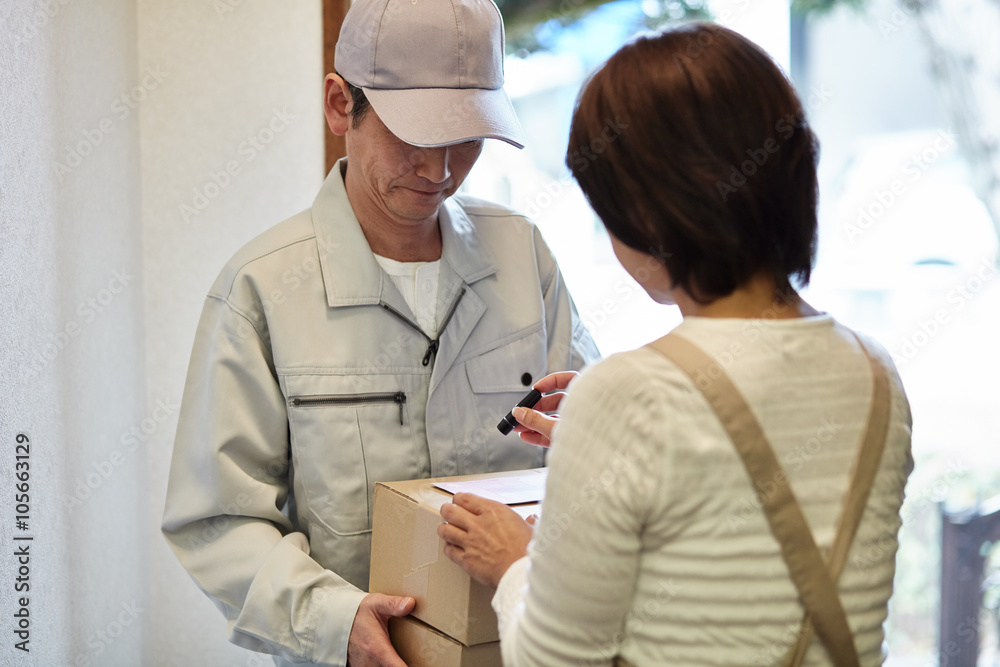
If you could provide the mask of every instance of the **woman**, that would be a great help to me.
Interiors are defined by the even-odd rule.
[[[657,303],[677,304],[685,319],[670,335],[645,348],[613,356],[574,379],[557,424],[537,411],[518,410],[522,438],[543,445],[554,434],[545,502],[535,530],[505,506],[462,493],[442,509],[446,553],[480,581],[498,587],[495,601],[505,665],[633,664],[637,665],[882,664],[883,624],[890,598],[904,485],[911,469],[909,405],[888,355],[801,300],[792,285],[808,283],[816,248],[817,144],[790,83],[762,50],[736,33],[715,25],[693,24],[626,44],[585,84],[574,115],[566,162],[609,232],[617,259]],[[573,374],[556,374],[535,385],[551,393],[568,385]],[[608,121],[625,129],[612,140],[601,134]],[[563,397],[554,392],[537,409],[549,412]]]

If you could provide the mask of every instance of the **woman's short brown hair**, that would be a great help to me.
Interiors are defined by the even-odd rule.
[[[735,32],[714,24],[690,23],[663,33],[640,37],[619,50],[588,81],[578,99],[570,134],[566,163],[609,232],[630,247],[653,255],[664,263],[674,283],[703,304],[727,295],[760,273],[772,275],[779,289],[808,284],[815,255],[818,145],[790,82],[762,49]]]

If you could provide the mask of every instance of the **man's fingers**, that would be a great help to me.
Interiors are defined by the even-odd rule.
[[[408,615],[413,611],[416,602],[414,598],[410,597],[393,596],[396,603],[398,611],[395,615],[400,617]]]
[[[373,657],[379,667],[407,667],[406,663],[398,655],[393,647],[390,644],[374,652]]]
[[[385,594],[368,594],[361,602],[351,629],[348,644],[348,664],[366,667],[373,665],[380,667],[406,667],[391,644],[387,631],[387,622],[390,617],[405,616],[413,610],[416,601],[410,597],[383,595]]]
[[[381,594],[372,594],[369,596],[372,611],[383,617],[396,616],[405,616],[410,613],[415,605],[415,599],[411,597],[392,596]]]

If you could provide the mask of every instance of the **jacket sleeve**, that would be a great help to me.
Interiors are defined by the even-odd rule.
[[[293,661],[345,666],[348,639],[357,609],[365,594],[312,559],[306,535],[295,531],[284,510],[288,494],[289,432],[284,398],[276,376],[267,332],[258,324],[263,320],[246,315],[224,299],[209,295],[199,323],[184,392],[169,477],[162,532],[184,568],[227,617],[231,643],[253,650],[279,655]]]
[[[542,284],[548,343],[548,373],[567,370],[580,370],[585,366],[600,360],[601,355],[589,332],[581,319],[556,262],[550,250],[544,241],[536,226],[533,231]]]

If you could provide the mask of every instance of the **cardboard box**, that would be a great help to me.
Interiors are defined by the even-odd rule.
[[[391,641],[398,654],[409,667],[502,667],[500,645],[498,641],[468,647],[464,645],[411,616],[400,618],[391,618],[389,622],[389,632]]]
[[[380,482],[375,486],[370,592],[413,597],[416,601],[413,616],[467,646],[498,641],[497,620],[490,603],[495,590],[476,582],[444,554],[444,542],[437,535],[437,527],[441,522],[440,507],[451,500],[451,494],[435,487],[433,483],[474,482],[481,485],[472,490],[488,497],[501,484],[512,490],[524,489],[536,502],[520,503],[512,508],[524,517],[538,512],[547,469],[533,470],[396,482]]]

